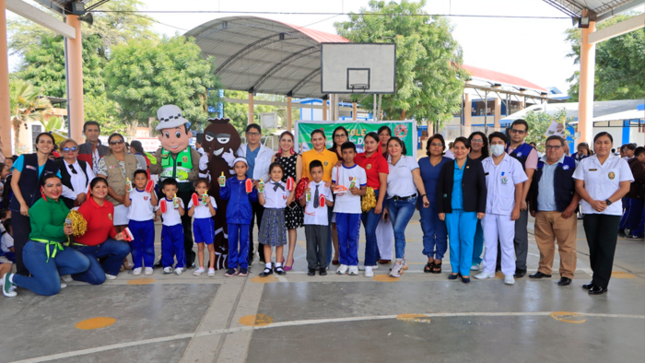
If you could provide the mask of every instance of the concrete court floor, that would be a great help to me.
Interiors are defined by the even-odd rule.
[[[481,281],[475,279],[469,285],[446,279],[450,269],[447,255],[442,275],[424,274],[420,225],[416,213],[407,229],[409,268],[397,282],[387,277],[387,266],[380,266],[374,278],[339,276],[332,272],[325,277],[306,275],[304,231],[300,228],[294,270],[283,277],[259,278],[260,266],[255,262],[250,276],[225,278],[222,270],[214,277],[194,277],[191,270],[181,276],[161,274],[159,269],[149,279],[121,273],[117,279],[96,287],[74,282],[55,297],[41,297],[20,288],[18,298],[0,298],[0,362],[332,362],[642,362],[645,355],[645,261],[643,241],[619,240],[610,292],[601,296],[590,296],[579,286],[590,281],[587,247],[581,222],[578,227],[578,268],[573,284],[567,287],[556,286],[558,258],[553,278],[541,280],[518,279],[515,286],[505,286],[500,278]],[[530,234],[529,274],[537,269],[538,251]],[[358,257],[364,256],[362,244]]]

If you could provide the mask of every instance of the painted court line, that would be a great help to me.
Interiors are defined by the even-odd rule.
[[[395,319],[400,315],[374,315],[370,316],[351,317],[324,319],[299,320],[293,321],[272,323],[264,326],[243,326],[225,329],[220,329],[205,331],[197,333],[186,333],[169,336],[116,344],[38,357],[12,362],[15,363],[37,363],[51,360],[62,359],[96,353],[114,349],[119,349],[136,346],[190,338],[233,333],[252,330],[311,325],[362,321]],[[439,313],[417,314],[430,318],[469,317],[508,317],[549,316],[554,312],[466,312],[462,313]],[[587,317],[615,318],[630,319],[645,319],[645,315],[615,314],[587,313],[570,312],[573,314],[578,314]]]

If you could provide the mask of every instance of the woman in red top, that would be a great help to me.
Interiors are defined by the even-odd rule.
[[[364,262],[365,268],[365,276],[369,277],[373,276],[372,268],[377,265],[378,252],[376,230],[378,224],[381,217],[387,184],[387,178],[389,170],[387,161],[379,151],[379,138],[378,134],[374,132],[370,132],[364,138],[364,153],[357,154],[354,161],[365,170],[367,178],[367,186],[373,188],[377,202],[375,208],[362,214],[362,221],[365,229],[366,241],[365,258]]]
[[[94,285],[102,284],[106,279],[115,279],[119,271],[124,258],[131,252],[128,243],[123,242],[123,233],[117,233],[113,223],[114,215],[114,205],[106,200],[108,193],[108,183],[106,179],[101,177],[95,177],[90,184],[91,198],[81,205],[78,211],[82,214],[87,222],[87,229],[84,235],[74,238],[75,242],[72,246],[90,259],[90,268],[84,273],[72,275],[74,280],[87,282]],[[99,262],[99,258],[103,259],[103,262]]]

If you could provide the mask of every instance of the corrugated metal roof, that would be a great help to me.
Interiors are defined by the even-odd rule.
[[[583,9],[587,9],[593,11],[598,16],[605,14],[612,15],[616,12],[616,14],[629,8],[632,4],[635,5],[642,4],[643,0],[543,0],[568,15],[574,17],[581,17]]]
[[[249,16],[220,18],[201,25],[189,31],[184,35],[193,37],[204,53],[215,57],[216,73],[226,89],[285,95],[291,93],[293,97],[322,97],[320,82],[320,42],[349,42],[341,36],[316,30],[299,27],[268,19]]]

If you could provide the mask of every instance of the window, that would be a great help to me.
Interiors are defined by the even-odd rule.
[[[44,131],[43,130],[42,125],[33,125],[31,126],[32,134],[32,145],[35,145],[36,141],[36,137],[41,133]]]

